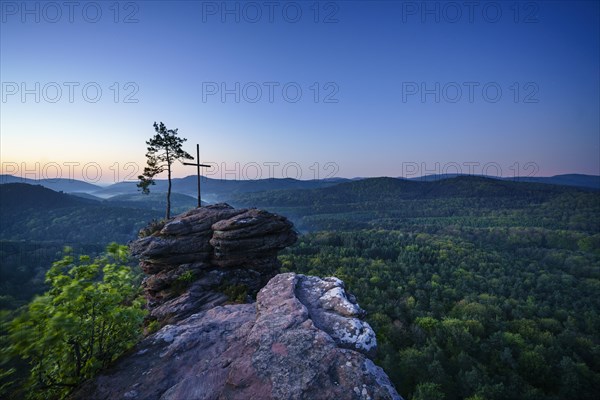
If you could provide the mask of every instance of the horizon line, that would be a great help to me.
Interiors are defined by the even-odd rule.
[[[303,182],[326,181],[346,181],[370,179],[387,178],[409,180],[429,179],[433,177],[445,177],[449,178],[465,176],[470,176],[501,180],[520,179],[534,179],[553,178],[573,175],[600,178],[600,174],[596,175],[576,172],[543,176],[501,176],[477,174],[461,173],[431,174],[405,177],[401,176],[391,176],[387,175],[354,177],[350,178],[344,177],[335,177],[311,179],[300,179],[289,177],[274,177],[251,179],[231,179],[215,177],[211,177],[204,175],[200,175],[204,180],[242,182],[251,182],[273,180],[289,180]],[[67,181],[79,182],[97,186],[108,186],[121,183],[134,183],[139,180],[126,180],[114,182],[108,181],[95,181],[82,179],[54,177],[55,178],[29,178],[26,176],[7,174],[0,174],[0,177],[11,177],[16,179],[40,182]],[[173,177],[172,180],[181,180],[189,178],[196,179],[197,175],[187,175],[183,177]],[[160,182],[167,181],[167,178],[159,179],[154,180]]]

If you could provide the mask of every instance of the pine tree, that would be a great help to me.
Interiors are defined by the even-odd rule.
[[[158,124],[154,122],[155,135],[145,143],[148,145],[146,154],[147,160],[147,165],[144,169],[143,174],[138,176],[140,182],[136,185],[142,189],[142,193],[149,194],[149,186],[155,184],[154,177],[166,170],[168,173],[168,184],[166,214],[166,219],[170,219],[171,200],[171,192],[172,184],[171,180],[172,170],[171,166],[176,160],[187,159],[192,159],[193,157],[182,149],[182,145],[187,139],[178,137],[178,129],[170,130],[161,122]]]

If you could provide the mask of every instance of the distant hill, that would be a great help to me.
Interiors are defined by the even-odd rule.
[[[150,220],[161,217],[165,210],[157,211],[144,207],[120,206],[101,201],[92,200],[73,195],[57,192],[39,185],[31,185],[23,183],[0,184],[0,239],[7,240],[47,241],[57,243],[106,244],[114,241],[125,243],[135,237],[139,229],[147,224]]]
[[[329,187],[348,182],[355,182],[374,178],[333,178],[317,180],[275,179],[243,180],[225,180],[208,178],[203,176],[201,180],[201,187],[203,200],[209,203],[213,203],[227,201],[239,194],[267,191],[297,189],[315,189]],[[138,181],[119,182],[106,187],[99,186],[76,180],[61,179],[35,180],[5,175],[0,175],[0,184],[7,183],[19,183],[38,184],[53,190],[68,193],[76,193],[83,198],[82,192],[98,198],[107,199],[119,195],[128,194],[132,195],[140,192],[136,185]],[[505,178],[474,176],[505,181],[528,182],[581,187],[600,191],[600,176],[577,174],[569,174],[549,177],[527,177]],[[176,178],[172,180],[172,192],[196,197],[197,192],[197,176],[188,176],[184,178]],[[415,182],[431,182],[474,175],[440,174],[405,179],[397,178]],[[167,189],[167,180],[160,179],[150,188],[152,193],[165,193]]]
[[[596,231],[600,225],[600,193],[588,189],[531,182],[517,182],[472,176],[460,176],[436,181],[418,181],[394,178],[372,178],[341,183],[331,187],[303,190],[283,190],[236,194],[229,204],[240,207],[259,207],[283,214],[291,218],[300,230],[329,230],[375,228],[410,230],[415,227],[449,225],[475,222],[491,226],[536,226],[545,227],[551,224],[558,229],[580,229],[586,231]],[[554,215],[560,213],[560,218]]]
[[[65,245],[73,248],[76,254],[97,255],[104,250],[107,244],[113,241],[124,244],[137,237],[139,230],[154,219],[161,219],[164,215],[164,194],[152,194],[148,196],[136,194],[134,199],[126,196],[110,201],[99,199],[87,194],[69,194],[57,192],[39,185],[32,185],[24,183],[7,183],[0,186],[0,309],[18,307],[34,295],[44,290],[44,276],[53,261],[61,258],[61,252]],[[196,206],[195,200],[185,195],[172,194],[175,202],[186,209]],[[194,203],[189,208],[183,202]]]
[[[86,199],[91,200],[102,202],[104,199],[101,198],[88,193],[82,192],[69,192],[71,195]]]
[[[225,201],[235,194],[263,191],[290,189],[308,189],[326,187],[335,185],[346,180],[341,178],[337,179],[319,180],[273,179],[247,180],[224,180],[201,177],[201,186],[202,198],[210,203],[220,202]],[[105,198],[122,194],[129,194],[140,193],[135,182],[120,182],[93,193],[96,196]],[[177,178],[172,180],[172,191],[175,192],[195,197],[197,194],[197,176],[189,176],[184,178]],[[150,187],[151,192],[159,193],[163,193],[167,191],[167,180],[156,180],[156,184]]]
[[[407,180],[423,182],[431,182],[454,178],[462,176],[473,176],[508,181],[540,183],[588,188],[596,190],[600,190],[600,175],[569,174],[550,176],[552,177],[524,177],[502,178],[490,176],[471,175],[461,174],[438,174],[434,175],[428,175],[419,177],[409,178]]]
[[[593,175],[573,174],[566,174],[562,175],[558,175],[550,177],[519,177],[517,180],[521,182],[536,182],[541,183],[561,185],[582,187],[600,190],[600,176]]]
[[[164,212],[166,208],[166,197],[165,193],[158,193],[152,192],[147,195],[138,192],[134,194],[122,194],[114,196],[104,200],[105,203],[114,206],[141,208]],[[197,198],[179,193],[171,193],[171,204],[172,214],[180,213],[196,207],[197,205]],[[204,206],[207,203],[203,201]]]
[[[364,202],[375,202],[418,199],[454,197],[473,198],[502,197],[519,197],[535,195],[548,196],[554,193],[573,192],[579,189],[564,186],[546,185],[538,183],[515,182],[481,177],[464,175],[446,179],[426,181],[419,181],[385,177],[377,178],[368,178],[357,181],[344,182],[334,186],[308,190],[283,190],[241,194],[234,197],[234,202],[256,202],[256,206],[267,206],[271,205],[288,206],[303,206],[315,204],[348,204]]]
[[[31,209],[51,209],[78,206],[86,206],[97,203],[92,200],[73,195],[58,192],[39,185],[34,185],[23,183],[8,183],[0,185],[0,213],[4,214],[12,212],[16,209],[20,211]]]
[[[4,174],[5,175],[0,175],[0,184],[17,183],[21,183],[33,185],[41,185],[55,191],[62,191],[68,193],[76,192],[91,193],[102,189],[101,186],[91,184],[80,180],[59,178],[55,179],[45,179],[37,180],[12,176]]]

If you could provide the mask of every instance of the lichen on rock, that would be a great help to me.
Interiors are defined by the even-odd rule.
[[[370,361],[376,350],[375,334],[364,318],[365,314],[339,278],[320,278],[292,273],[278,274],[277,251],[297,240],[292,224],[283,217],[259,210],[235,210],[224,203],[190,211],[166,222],[161,229],[131,244],[132,253],[138,256],[143,269],[148,275],[144,282],[153,328],[158,330],[145,338],[129,353],[100,375],[79,387],[71,397],[75,400],[135,399],[139,400],[280,399],[363,399],[401,399],[383,370]],[[256,293],[256,301],[243,304],[228,304],[227,291],[243,297],[245,288]]]
[[[222,288],[229,287],[244,287],[251,298],[274,276],[279,272],[280,264],[277,259],[277,252],[295,242],[297,237],[292,224],[284,217],[256,209],[235,209],[226,204],[218,204],[191,210],[165,222],[161,227],[148,236],[142,237],[130,244],[131,253],[140,259],[141,268],[148,275],[142,283],[150,312],[149,320],[157,321],[161,325],[178,321],[196,312],[214,307],[239,298],[231,299]],[[185,276],[193,279],[181,279]]]
[[[176,399],[197,400],[220,399],[328,399],[401,399],[383,370],[375,365],[368,357],[376,345],[374,336],[369,347],[363,347],[361,335],[350,335],[344,340],[329,333],[339,329],[335,324],[354,326],[355,320],[363,322],[362,329],[372,332],[368,324],[356,317],[342,315],[333,310],[323,310],[317,295],[332,285],[342,285],[341,281],[287,273],[275,276],[259,293],[255,304],[238,304],[219,306],[192,315],[176,324],[168,325],[144,339],[130,355],[121,359],[110,369],[78,389],[72,399],[91,400],[124,398],[135,391],[135,399]],[[344,302],[349,297],[345,291],[335,291],[340,296],[329,294],[330,300]],[[321,313],[334,314],[339,318],[322,318]],[[316,324],[315,317],[322,319]]]

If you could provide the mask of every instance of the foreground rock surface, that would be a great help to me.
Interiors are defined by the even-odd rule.
[[[217,204],[191,210],[168,221],[162,226],[158,226],[149,235],[130,244],[131,253],[140,259],[140,264],[147,276],[143,283],[151,320],[155,320],[161,325],[174,323],[195,313],[221,305],[230,300],[231,292],[235,292],[238,296],[251,298],[274,276],[279,272],[280,265],[277,259],[277,252],[298,240],[292,223],[285,218],[262,210],[252,209],[235,209],[226,204]]]
[[[146,236],[129,245],[147,276],[143,284],[150,316],[147,322],[161,329],[147,337],[103,374],[79,387],[72,395],[72,399],[91,400],[135,399],[186,400],[232,399],[246,400],[281,399],[400,399],[385,373],[370,360],[376,349],[375,333],[363,319],[365,313],[345,290],[343,282],[336,278],[323,279],[291,273],[277,275],[280,268],[276,252],[296,241],[297,237],[290,222],[283,217],[256,209],[234,209],[224,203],[192,210],[145,231]],[[247,304],[229,304],[232,299]],[[257,302],[249,303],[255,294]]]
[[[336,278],[323,279],[288,273],[275,276],[258,294],[256,303],[219,306],[192,315],[174,325],[167,325],[138,344],[134,350],[97,378],[84,384],[72,395],[72,399],[126,399],[197,400],[220,399],[260,400],[267,399],[401,399],[384,372],[367,357],[376,347],[375,336],[370,326],[361,319],[363,312],[351,296],[346,293],[342,282]]]

